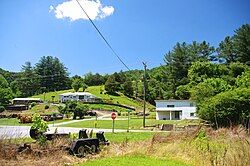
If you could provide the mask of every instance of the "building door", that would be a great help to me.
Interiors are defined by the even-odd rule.
[[[174,119],[176,120],[180,120],[180,111],[175,111],[174,114]]]

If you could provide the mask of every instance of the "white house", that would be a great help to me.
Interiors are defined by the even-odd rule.
[[[97,97],[92,94],[88,92],[77,92],[71,93],[73,92],[67,92],[69,93],[64,93],[59,95],[59,98],[61,102],[72,101],[86,101],[84,102],[94,101]]]
[[[196,116],[196,107],[194,102],[193,101],[185,100],[156,100],[156,119],[159,120],[173,120],[192,119],[198,119]]]

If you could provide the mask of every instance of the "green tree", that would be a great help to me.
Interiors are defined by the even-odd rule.
[[[84,75],[84,83],[88,85],[88,86],[92,86],[103,85],[107,80],[108,76],[106,75],[103,76],[98,73],[94,74],[93,74],[90,72]]]
[[[209,78],[207,79],[195,86],[191,88],[190,92],[191,94],[191,99],[197,101],[198,103],[218,94],[222,92],[228,91],[229,90],[233,88],[223,79],[219,78]]]
[[[89,87],[85,84],[85,83],[82,84],[83,92]]]
[[[243,75],[237,77],[236,81],[236,85],[237,87],[246,88],[250,88],[250,71],[249,70],[245,72],[242,74]]]
[[[25,63],[22,67],[21,76],[20,76],[21,78],[17,80],[18,88],[20,90],[21,94],[21,96],[26,97],[31,96],[35,94],[39,91],[39,77],[35,72],[33,67],[32,67],[30,62],[25,62]]]
[[[123,85],[123,93],[128,96],[133,96],[134,92],[133,86],[132,85],[132,81],[128,78],[127,78]]]
[[[218,55],[219,60],[224,61],[228,64],[229,64],[232,62],[240,62],[245,64],[250,65],[250,46],[249,48],[250,42],[250,26],[249,24],[245,24],[238,28],[239,29],[235,30],[235,34],[232,37],[228,36],[219,44],[219,48],[217,49]]]
[[[237,56],[237,60],[242,63],[249,65],[250,65],[250,26],[249,24],[245,24],[240,27],[240,28],[235,31],[235,35],[233,36],[233,40]]]
[[[168,82],[170,89],[172,98],[178,98],[174,95],[176,95],[176,91],[178,86],[183,85],[187,85],[185,84],[189,83],[188,76],[188,70],[189,68],[192,64],[192,62],[201,61],[207,61],[211,59],[212,55],[214,52],[214,48],[209,45],[211,44],[204,42],[200,43],[194,42],[193,43],[188,45],[184,42],[180,44],[181,43],[177,43],[174,47],[173,50],[165,55],[164,60],[166,64],[165,69],[165,74],[168,76],[166,81]]]
[[[10,83],[10,87],[12,91],[14,96],[16,97],[20,97],[21,95],[21,91],[19,89],[20,87],[18,81],[14,80],[16,81],[13,81]]]
[[[219,59],[220,61],[224,61],[228,64],[233,63],[231,62],[236,62],[237,60],[237,56],[235,48],[232,37],[228,36],[223,40],[225,41],[220,42],[219,47],[217,50]]]
[[[37,64],[36,63],[35,69],[36,73],[40,76],[40,87],[42,87],[46,89],[46,91],[50,91],[61,90],[70,88],[70,80],[68,76],[69,76],[67,69],[59,60],[58,58],[50,56],[43,56]]]
[[[72,87],[77,93],[79,90],[83,85],[83,83],[81,79],[77,78],[73,80],[72,83]]]
[[[205,79],[212,78],[220,78],[224,76],[229,75],[229,70],[226,65],[219,64],[215,64],[211,62],[194,62],[190,68],[189,69],[188,73],[188,77],[190,81],[191,84],[195,84],[195,85],[199,83],[204,81]]]
[[[186,85],[182,85],[178,86],[176,92],[176,96],[180,99],[181,99],[185,100],[190,98],[190,88],[188,84]]]
[[[0,105],[5,106],[9,104],[11,99],[13,98],[13,94],[6,79],[1,75],[0,76]]]
[[[229,73],[231,77],[237,78],[238,76],[242,75],[245,71],[250,70],[250,67],[242,63],[236,62],[237,63],[232,63],[229,65],[230,73]]]
[[[120,85],[117,81],[116,83],[115,77],[116,76],[113,75],[109,76],[109,77],[105,84],[105,89],[108,93],[112,94],[116,94],[117,91],[120,90]]]

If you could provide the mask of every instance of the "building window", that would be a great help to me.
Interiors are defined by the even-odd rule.
[[[174,107],[174,105],[167,105],[167,107]]]
[[[195,116],[195,113],[190,113],[191,118],[192,117]]]

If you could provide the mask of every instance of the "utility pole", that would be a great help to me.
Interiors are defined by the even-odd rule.
[[[146,83],[147,79],[146,78],[146,74],[147,66],[145,62],[142,62],[144,67],[144,71],[143,84],[144,82],[143,86],[144,84],[143,89],[144,95],[143,110],[143,126],[145,129],[145,118],[146,104]]]

